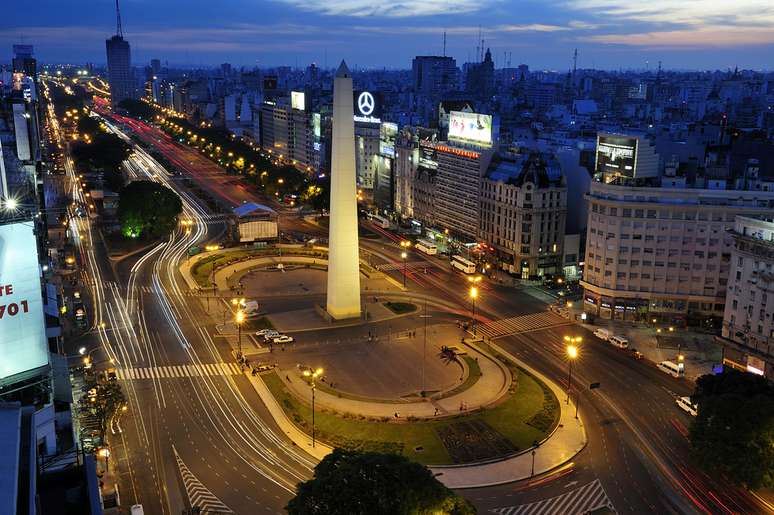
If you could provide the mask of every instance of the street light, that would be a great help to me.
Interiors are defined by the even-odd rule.
[[[317,377],[321,376],[323,372],[323,368],[318,368],[314,371],[310,368],[303,371],[303,375],[310,378],[310,383],[312,394],[312,447],[315,448],[315,397],[316,383],[315,381]]]
[[[476,276],[474,277],[468,277],[468,281],[472,283],[472,286],[470,287],[469,294],[472,302],[471,323],[472,328],[474,337],[476,336],[476,321],[475,306],[476,300],[478,296],[478,288],[476,284],[481,281],[482,277],[480,276]]]
[[[238,330],[238,357],[241,361],[242,355],[241,334],[241,330],[242,324],[245,319],[245,313],[241,309],[236,312],[235,317],[235,322],[237,326]]]
[[[564,340],[567,344],[568,368],[568,385],[566,403],[569,404],[569,400],[572,382],[572,369],[573,361],[578,358],[579,353],[578,344],[582,341],[582,337],[578,336],[577,337],[565,336]]]
[[[404,290],[406,287],[407,265],[407,253],[405,250],[401,253],[401,257],[403,260],[403,284]],[[403,239],[400,243],[401,248],[407,249],[411,246],[411,242]]]

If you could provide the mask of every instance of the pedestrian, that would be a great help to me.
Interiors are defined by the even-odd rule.
[[[439,411],[440,410],[436,407],[435,409],[434,416],[437,416]]]

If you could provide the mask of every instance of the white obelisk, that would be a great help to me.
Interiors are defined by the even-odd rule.
[[[326,311],[333,319],[343,319],[359,317],[361,312],[357,206],[356,199],[357,192],[356,188],[353,95],[353,83],[351,74],[343,60],[335,74],[333,96],[332,151],[329,231],[329,255]]]

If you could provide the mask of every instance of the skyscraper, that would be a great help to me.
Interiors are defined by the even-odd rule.
[[[432,95],[441,95],[456,88],[457,69],[455,60],[451,57],[441,56],[417,56],[413,59],[412,68],[414,87],[415,91],[419,94]]]
[[[108,81],[110,86],[111,96],[111,101],[114,106],[123,100],[129,98],[133,98],[135,89],[133,81],[131,63],[131,54],[129,42],[123,39],[123,35],[118,0],[116,0],[117,31],[115,35],[106,41],[106,45],[108,72]]]

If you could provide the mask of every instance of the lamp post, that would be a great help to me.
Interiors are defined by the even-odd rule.
[[[245,319],[245,313],[240,308],[235,315],[235,322],[237,326],[238,330],[238,359],[242,360],[241,330],[242,324]]]
[[[476,284],[481,281],[482,277],[480,275],[475,277],[468,277],[468,279],[472,284],[469,291],[469,295],[471,299],[472,305],[472,309],[471,324],[473,332],[474,338],[476,335],[476,321],[475,314],[476,300],[478,296],[478,288]]]
[[[582,341],[582,337],[578,336],[577,337],[565,336],[563,340],[567,343],[568,369],[568,385],[566,403],[569,404],[570,393],[572,385],[572,369],[573,361],[579,356],[578,344]]]
[[[312,446],[314,449],[316,440],[315,427],[315,397],[316,383],[315,381],[317,377],[321,376],[323,372],[323,368],[318,368],[315,370],[310,369],[312,368],[308,368],[303,371],[303,375],[310,378],[310,383],[312,394]]]
[[[407,265],[407,254],[406,250],[411,246],[411,242],[407,240],[402,240],[400,243],[401,248],[404,249],[401,253],[401,257],[403,261],[403,284],[404,290],[406,287]]]

